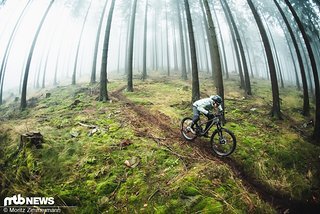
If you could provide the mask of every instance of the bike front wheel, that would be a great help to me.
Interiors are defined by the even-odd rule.
[[[236,138],[232,131],[229,130],[224,128],[221,128],[219,131],[218,129],[214,131],[211,137],[210,143],[214,153],[220,156],[227,156],[234,152],[234,151],[236,147]]]
[[[184,118],[181,122],[181,133],[184,138],[185,139],[189,141],[190,141],[194,140],[197,136],[196,134],[192,133],[191,128],[192,123],[192,119],[189,117]]]

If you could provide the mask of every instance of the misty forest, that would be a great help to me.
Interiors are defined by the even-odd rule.
[[[20,207],[36,207],[39,214],[57,211],[67,213],[320,213],[320,0],[99,0],[0,0],[0,212],[12,212]],[[215,108],[207,114],[200,114],[200,122],[194,121],[194,102],[204,98],[214,103],[212,95],[219,95],[223,101],[212,105],[221,108],[220,112]],[[52,197],[53,204],[29,202],[15,204],[14,197]],[[231,148],[230,153],[216,152],[220,148]],[[204,130],[208,116],[210,126]]]

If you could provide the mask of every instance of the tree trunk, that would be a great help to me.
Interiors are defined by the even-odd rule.
[[[187,23],[186,25],[185,21],[187,18],[185,17],[185,13],[182,13],[182,21],[184,40],[185,53],[186,55],[185,54],[186,64],[186,70],[187,74],[189,74],[191,69],[189,68],[192,66],[191,64],[190,51],[190,47],[189,49],[190,45],[188,44],[189,38],[188,39],[188,34]],[[199,55],[196,56],[199,57]]]
[[[253,67],[252,61],[251,60],[249,48],[247,43],[246,40],[245,36],[243,32],[240,33],[242,33],[242,37],[244,38],[243,40],[246,52],[247,52],[247,57],[249,62],[251,75],[251,78],[254,78]]]
[[[222,0],[222,5],[227,13],[230,19],[232,27],[233,27],[236,38],[239,48],[242,61],[243,68],[244,72],[245,89],[246,95],[252,95],[251,88],[250,78],[249,76],[247,63],[245,55],[244,50],[240,36],[239,32],[237,27],[230,9],[226,1],[224,0]]]
[[[199,86],[198,71],[197,58],[195,42],[194,37],[193,27],[192,22],[190,10],[188,0],[184,0],[185,8],[186,15],[188,28],[189,40],[191,57],[192,67],[192,102],[194,102],[200,98],[200,91]]]
[[[133,92],[133,67],[132,69],[133,63],[133,50],[134,36],[135,18],[136,10],[137,0],[133,0],[132,10],[131,14],[130,25],[129,39],[128,56],[128,63],[127,82],[127,91],[132,92]]]
[[[33,54],[36,43],[41,30],[44,22],[48,14],[50,9],[54,2],[54,0],[51,0],[51,1],[44,14],[38,27],[31,46],[28,57],[24,74],[23,82],[22,86],[21,103],[20,107],[22,111],[23,110],[27,107],[26,94],[27,96],[27,88],[29,72],[30,67]]]
[[[176,22],[172,21],[173,25],[173,30],[172,28],[173,34],[173,48],[174,54],[173,52],[174,56],[174,71],[177,71],[178,69],[178,63],[177,48],[177,41],[176,41],[177,39],[175,31],[176,27],[175,28],[175,23]]]
[[[317,140],[317,143],[320,144],[320,94],[319,77],[316,65],[316,63],[312,49],[308,36],[306,33],[302,23],[296,12],[289,1],[290,0],[285,0],[286,5],[288,6],[302,34],[309,56],[311,63],[312,70],[313,72],[315,89],[316,103],[316,107],[315,124],[313,136],[314,139]]]
[[[75,85],[76,83],[76,77],[77,65],[79,54],[80,47],[82,38],[85,25],[89,11],[91,7],[92,1],[93,0],[91,0],[88,8],[84,18],[81,30],[79,39],[76,52],[76,56],[74,66],[72,78],[72,85]]]
[[[245,87],[245,81],[244,79],[242,66],[240,57],[238,43],[237,45],[235,33],[233,26],[231,22],[230,16],[229,16],[227,11],[226,10],[222,1],[220,0],[220,2],[224,11],[226,19],[228,23],[230,30],[232,41],[234,48],[235,49],[233,49],[236,56],[239,71],[240,81],[240,88],[244,89]]]
[[[175,1],[177,9],[178,17],[179,32],[180,38],[181,57],[181,66],[182,78],[183,80],[187,80],[186,63],[185,55],[184,40],[182,24],[181,16],[181,12],[180,5],[179,1]]]
[[[211,72],[213,81],[214,80],[215,72],[214,67],[215,69],[214,55],[214,51],[213,42],[210,35],[208,24],[208,19],[206,14],[205,9],[203,2],[203,0],[200,0],[201,7],[203,14],[203,18],[205,25],[205,30],[207,35],[209,48],[210,58],[212,73]]]
[[[143,68],[142,79],[145,80],[147,76],[146,62],[147,50],[147,22],[148,6],[148,0],[146,0],[145,11],[144,29],[144,33],[143,50]]]
[[[2,61],[0,69],[0,105],[2,105],[3,101],[3,89],[5,74],[7,63],[8,56],[9,56],[12,43],[13,40],[17,29],[25,12],[29,5],[29,4],[33,1],[29,0],[25,6],[17,20],[9,38],[9,40],[6,47]]]
[[[308,87],[306,75],[303,63],[303,61],[299,48],[298,44],[293,31],[290,24],[285,15],[279,4],[276,0],[274,0],[274,2],[276,5],[286,25],[287,29],[289,33],[294,46],[295,50],[298,60],[301,76],[302,83],[303,89],[303,115],[308,116],[310,113],[310,107],[309,100]]]
[[[97,62],[98,52],[100,37],[102,27],[103,19],[104,21],[104,16],[106,9],[108,1],[106,0],[100,19],[99,24],[95,41],[94,55],[93,58],[93,65],[91,75],[91,79],[90,83],[95,83],[96,81],[96,74]]]
[[[118,46],[118,53],[117,68],[117,74],[120,75],[120,66],[121,52],[121,48],[122,40],[121,42],[123,33],[122,29],[123,23],[122,21],[120,29],[119,41]]]
[[[207,0],[205,0],[203,1],[207,17],[209,28],[210,37],[208,38],[212,40],[214,53],[214,62],[215,62],[213,70],[215,71],[215,85],[217,90],[217,94],[224,100],[224,92],[223,79],[222,75],[220,58],[218,46],[218,44],[213,21],[209,5]]]
[[[274,64],[272,52],[270,44],[267,35],[266,31],[264,27],[261,19],[251,0],[247,0],[247,1],[255,19],[259,29],[265,49],[265,50],[267,57],[268,62],[271,81],[272,88],[273,106],[271,111],[271,115],[278,119],[281,119],[280,103],[279,92],[278,84],[277,80],[275,64]]]
[[[101,68],[100,81],[100,96],[99,100],[105,102],[108,100],[107,81],[107,65],[108,53],[109,43],[110,33],[113,15],[115,0],[112,0],[108,16],[105,32],[103,48]]]
[[[169,46],[168,37],[169,39],[168,32],[168,23],[167,12],[168,14],[167,7],[167,2],[165,2],[166,14],[165,19],[166,17],[166,48],[167,54],[166,52],[167,60],[167,75],[170,76],[170,61],[169,57],[170,59],[169,54]]]
[[[217,25],[219,32],[219,37],[221,41],[221,47],[224,61],[224,65],[226,77],[226,79],[229,79],[229,74],[228,70],[227,59],[225,49],[224,43],[221,30],[220,25],[218,19],[218,17],[216,13],[216,10],[213,8],[214,15],[216,20],[217,20]]]
[[[157,71],[158,71],[158,51],[157,36],[157,8],[155,8],[154,23],[154,70]]]
[[[267,22],[267,21],[263,15],[262,18],[263,18],[269,34],[269,37],[271,41],[274,51],[276,61],[279,73],[278,74],[279,78],[280,76],[280,80],[281,88],[284,88],[284,84],[282,72],[281,68],[280,61],[277,51],[276,47],[271,31]]]

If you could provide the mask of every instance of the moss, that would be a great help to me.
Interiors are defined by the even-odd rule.
[[[182,188],[182,194],[186,196],[195,196],[200,194],[198,190],[199,189],[194,188],[196,187],[190,186],[184,186],[186,187]]]
[[[96,191],[97,194],[102,195],[107,195],[111,193],[117,188],[118,184],[112,179],[109,179],[107,180],[97,184]]]
[[[28,168],[25,166],[20,166],[17,171],[16,174],[16,180],[22,181],[26,181],[29,180],[30,176],[30,174]]]
[[[203,199],[193,207],[192,206],[192,210],[193,212],[197,212],[201,211],[201,213],[223,213],[223,206],[220,202],[215,200],[216,199],[209,197],[207,197]]]

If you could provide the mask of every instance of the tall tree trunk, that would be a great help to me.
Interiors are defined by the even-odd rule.
[[[107,81],[107,65],[108,53],[109,43],[110,33],[113,15],[114,8],[115,4],[115,0],[112,0],[108,16],[105,32],[104,40],[102,57],[101,64],[100,84],[100,95],[99,100],[105,102],[108,100]]]
[[[222,0],[222,6],[224,7],[230,18],[231,23],[234,30],[234,31],[239,48],[243,66],[244,74],[245,87],[245,91],[247,95],[252,95],[251,88],[250,78],[249,75],[247,63],[245,55],[244,50],[240,36],[239,32],[237,27],[230,9],[226,1],[224,0]]]
[[[135,18],[136,12],[137,0],[133,0],[132,10],[131,12],[130,27],[129,38],[128,57],[128,63],[127,82],[127,91],[132,92],[133,92],[133,67],[132,69],[133,63],[133,50],[134,36]]]
[[[200,98],[199,80],[198,75],[198,70],[197,59],[196,48],[195,44],[193,28],[190,10],[188,0],[184,0],[185,5],[185,9],[187,21],[189,37],[190,51],[191,55],[192,69],[192,102],[194,102]]]
[[[9,40],[7,43],[7,45],[4,54],[1,64],[0,71],[0,105],[2,105],[3,101],[3,88],[5,75],[7,63],[7,60],[9,56],[12,43],[13,40],[17,29],[25,12],[29,5],[29,4],[33,1],[29,0],[23,9],[18,18],[10,35]]]
[[[294,47],[297,57],[299,65],[302,83],[303,89],[303,115],[308,116],[310,113],[310,107],[309,100],[308,87],[306,75],[302,57],[300,52],[298,44],[293,31],[289,22],[279,4],[276,0],[274,0],[274,2],[278,9],[286,25],[287,29],[289,33],[294,46]]]
[[[45,82],[47,70],[48,61],[50,52],[48,51],[45,61],[44,69],[43,73],[42,82],[42,87],[40,88],[44,89],[45,87]]]
[[[155,8],[154,23],[154,70],[157,71],[158,71],[158,50],[157,35],[157,8]]]
[[[84,29],[88,14],[91,7],[92,1],[93,0],[91,0],[88,8],[85,15],[82,26],[80,33],[80,35],[79,40],[77,45],[76,56],[74,66],[72,78],[72,85],[75,85],[76,83],[76,77],[77,65],[79,54],[80,47],[82,39]]]
[[[173,50],[174,54],[173,52],[174,56],[174,70],[177,71],[178,69],[178,63],[177,48],[177,39],[175,29],[176,29],[175,24],[174,20],[173,22],[172,20],[173,26],[173,30],[172,28],[173,34]]]
[[[277,65],[279,73],[278,74],[279,78],[280,76],[280,80],[281,88],[284,88],[284,83],[283,78],[282,71],[280,63],[280,61],[276,47],[271,31],[266,19],[265,18],[263,15],[262,18],[263,18],[269,34],[269,37],[271,41],[273,48],[274,52]]]
[[[213,42],[210,35],[208,24],[208,19],[206,14],[205,9],[203,2],[203,0],[199,0],[200,2],[203,15],[204,18],[203,19],[205,26],[205,30],[207,35],[209,48],[210,58],[212,73],[211,72],[213,81],[214,80],[215,72],[214,67],[215,69],[214,54],[214,47]]]
[[[146,0],[145,9],[145,13],[144,28],[144,32],[143,49],[143,68],[142,79],[145,80],[147,76],[146,62],[147,60],[146,61],[147,57],[146,59],[147,53],[146,55],[147,51],[147,26],[148,4],[148,0]]]
[[[246,52],[247,52],[247,56],[249,63],[250,67],[251,77],[254,78],[253,67],[252,61],[251,60],[249,48],[247,43],[246,40],[245,36],[243,32],[241,32],[242,34],[242,36]]]
[[[209,71],[209,63],[208,59],[207,55],[208,57],[207,45],[206,41],[207,35],[206,37],[204,30],[205,32],[204,28],[207,27],[207,23],[202,22],[201,21],[202,25],[200,28],[200,33],[202,38],[203,38],[202,40],[203,44],[202,44],[204,49],[203,50],[204,54],[205,66],[206,73],[210,72]],[[205,16],[205,13],[204,14]]]
[[[261,19],[254,5],[251,0],[247,0],[247,1],[255,19],[259,29],[265,49],[268,61],[270,75],[272,88],[273,106],[271,111],[271,115],[278,119],[281,119],[280,103],[279,92],[275,65],[273,59],[272,51],[271,48],[267,35],[266,31],[264,27]]]
[[[120,32],[119,38],[118,49],[118,54],[117,69],[117,74],[120,75],[120,66],[121,52],[122,36],[123,32],[122,30],[123,22],[121,23]]]
[[[233,47],[233,49],[237,60],[236,60],[238,65],[240,80],[240,88],[244,89],[245,87],[245,81],[244,79],[242,66],[239,52],[239,47],[236,40],[235,32],[233,26],[231,22],[230,16],[229,16],[227,11],[226,10],[222,1],[220,0],[220,2],[224,11],[226,19],[228,23],[228,25],[230,29],[231,36],[234,49]]]
[[[167,54],[166,52],[167,60],[167,75],[170,76],[170,61],[169,57],[170,59],[169,52],[169,46],[168,37],[169,39],[168,32],[168,23],[167,12],[168,14],[167,7],[167,2],[165,1],[166,14],[165,19],[166,17],[166,48]]]
[[[316,101],[316,107],[315,124],[313,136],[316,141],[317,139],[317,143],[320,144],[320,94],[319,77],[313,52],[308,36],[305,31],[304,27],[298,16],[296,12],[289,1],[290,0],[285,0],[286,5],[288,6],[302,34],[309,56],[311,63],[312,70],[314,78],[315,91]]]
[[[106,0],[105,5],[104,5],[100,19],[99,24],[95,41],[95,46],[94,50],[93,63],[91,74],[91,78],[90,83],[95,83],[96,81],[96,73],[98,53],[100,37],[102,26],[102,25],[104,18],[105,13],[108,1]]]
[[[51,0],[44,14],[38,27],[31,46],[28,57],[24,74],[23,82],[22,86],[21,103],[20,107],[22,111],[23,110],[27,107],[26,94],[27,96],[27,88],[29,72],[30,67],[33,54],[36,43],[41,30],[44,22],[48,14],[50,9],[54,2],[54,0]]]
[[[212,16],[209,5],[207,0],[203,0],[204,5],[207,17],[209,28],[210,37],[208,38],[211,39],[213,42],[214,58],[214,62],[215,62],[213,70],[215,71],[215,85],[217,90],[217,94],[222,97],[223,101],[224,99],[224,94],[223,77],[221,69],[221,65],[219,51],[218,44],[213,21]]]
[[[227,60],[225,48],[223,39],[222,34],[222,33],[218,19],[218,17],[215,9],[213,8],[214,15],[216,20],[217,20],[217,25],[219,32],[219,37],[221,41],[221,47],[224,61],[224,65],[226,77],[226,79],[229,79],[228,65]]]
[[[185,54],[186,64],[186,68],[187,74],[189,74],[191,69],[190,70],[191,65],[190,50],[190,46],[188,42],[189,41],[188,34],[187,23],[186,25],[185,21],[187,18],[185,17],[185,13],[182,13],[182,21],[184,40],[185,53],[186,55]],[[199,57],[199,55],[196,56]]]
[[[288,36],[287,36],[286,32],[284,32],[286,40],[290,54],[290,55],[292,62],[292,63],[294,67],[295,75],[295,79],[296,85],[299,91],[301,90],[301,86],[300,85],[298,73],[296,63],[296,61],[293,54],[289,40]],[[287,71],[288,74],[291,71]]]
[[[187,80],[186,63],[185,54],[184,41],[183,30],[181,16],[181,12],[180,5],[179,1],[175,1],[177,9],[178,17],[179,32],[180,38],[181,57],[181,66],[182,78],[183,80]]]
[[[126,33],[127,33],[125,48],[125,74],[128,74],[128,64],[129,52],[127,51],[130,45],[129,43],[130,37],[130,26],[131,22],[130,20],[130,16],[129,16],[127,28],[126,27],[127,31]]]

